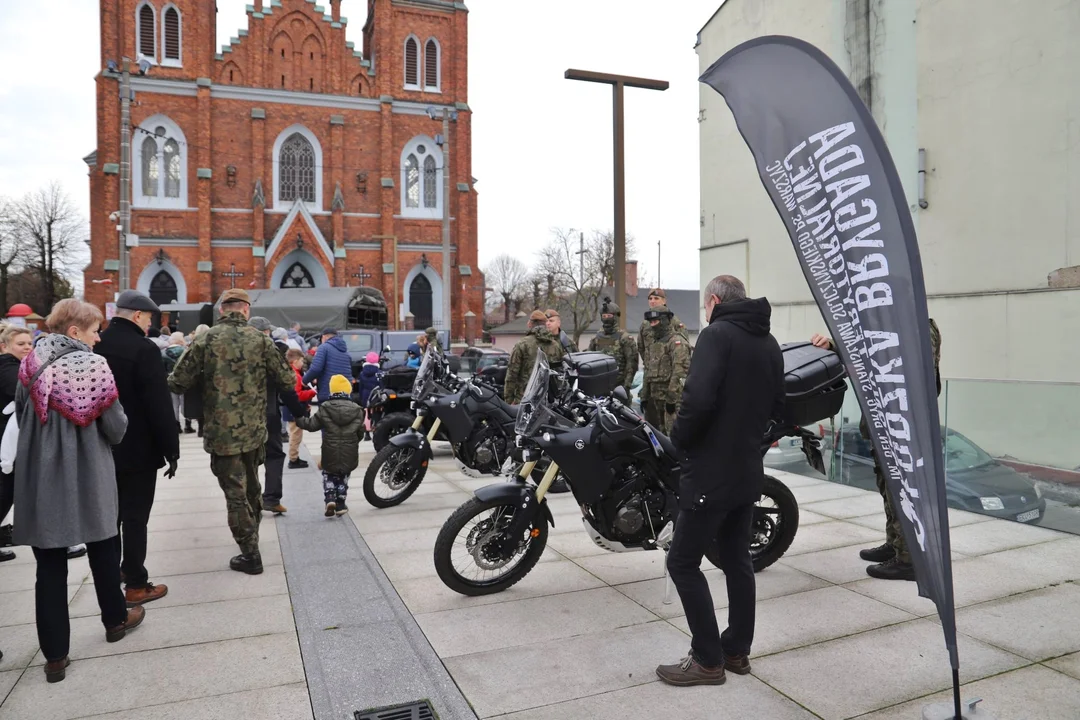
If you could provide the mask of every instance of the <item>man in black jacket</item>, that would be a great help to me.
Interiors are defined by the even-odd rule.
[[[105,357],[115,378],[121,404],[128,418],[128,429],[121,443],[113,448],[119,496],[119,532],[117,537],[122,549],[121,569],[126,583],[125,595],[129,605],[146,603],[166,596],[167,586],[150,584],[145,564],[147,549],[147,526],[153,504],[158,470],[168,462],[167,478],[175,475],[179,453],[179,436],[160,350],[146,336],[152,316],[160,310],[149,297],[135,290],[126,290],[118,296],[116,313],[94,350]]]
[[[764,481],[761,445],[769,420],[781,416],[784,402],[783,356],[770,331],[771,307],[766,299],[747,299],[743,283],[732,276],[717,276],[705,289],[705,311],[710,323],[699,335],[670,439],[681,453],[680,510],[666,565],[678,591],[693,638],[690,655],[677,664],[657,667],[657,674],[666,683],[682,686],[724,683],[726,668],[740,675],[751,671],[748,657],[753,638],[755,617],[755,581],[749,546],[755,501],[759,501]],[[720,635],[709,587],[699,567],[706,550],[712,542],[718,542],[720,563],[726,577],[729,604],[727,629]]]

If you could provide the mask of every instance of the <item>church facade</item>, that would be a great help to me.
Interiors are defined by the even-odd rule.
[[[482,315],[484,279],[477,268],[477,200],[471,168],[471,113],[467,104],[467,11],[463,3],[449,0],[369,0],[361,50],[348,40],[340,0],[330,0],[326,7],[309,0],[257,0],[247,7],[248,24],[227,46],[216,48],[216,0],[101,0],[102,66],[125,57],[132,60],[131,155],[131,229],[139,244],[129,249],[129,284],[163,303],[211,302],[226,288],[296,288],[365,285],[380,288],[388,302],[392,327],[442,325],[442,283],[451,283],[452,337],[464,337],[466,312]],[[105,70],[97,76],[97,150],[90,155],[91,261],[85,270],[86,299],[103,307],[118,289],[119,237],[114,212],[120,208],[121,114],[119,74]],[[451,274],[442,278],[442,217],[446,205],[450,213]],[[442,137],[444,111],[450,118],[448,137]],[[148,72],[137,71],[140,58],[149,62]]]

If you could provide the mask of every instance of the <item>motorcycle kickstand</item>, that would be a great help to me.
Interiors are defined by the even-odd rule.
[[[663,605],[668,605],[672,604],[671,589],[672,591],[673,584],[668,571],[667,564],[667,555],[668,551],[665,551],[664,574],[665,587],[664,594]]]

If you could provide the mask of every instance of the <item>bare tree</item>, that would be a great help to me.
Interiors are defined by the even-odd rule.
[[[488,281],[489,285],[502,300],[505,313],[505,322],[510,323],[512,308],[519,308],[525,296],[529,275],[529,270],[523,261],[506,253],[496,257],[484,271],[484,275]]]
[[[564,313],[564,320],[571,320],[574,344],[579,344],[581,335],[597,318],[603,292],[614,285],[614,234],[609,231],[594,231],[582,237],[580,233],[554,228],[551,242],[540,252],[535,277],[550,287],[552,294],[560,298],[560,313]],[[627,256],[632,255],[633,239],[627,236]],[[622,305],[626,299],[617,299]]]
[[[14,217],[14,204],[10,199],[0,197],[0,311],[5,311],[8,307],[9,277],[12,272],[18,269],[25,256],[25,248],[19,235],[16,231]]]
[[[44,312],[48,312],[59,297],[56,279],[77,268],[84,257],[83,247],[86,236],[86,224],[59,183],[55,181],[43,188],[29,192],[21,199],[11,204],[10,222],[16,243],[25,254],[25,265],[39,274],[42,285],[42,303]]]

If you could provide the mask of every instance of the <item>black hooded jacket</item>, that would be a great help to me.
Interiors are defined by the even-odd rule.
[[[18,384],[18,374],[21,362],[14,356],[6,353],[0,355],[0,412],[11,402],[14,401],[15,392]],[[0,435],[1,437],[11,416],[0,414]]]
[[[779,345],[770,333],[771,308],[766,298],[726,302],[715,306],[708,325],[698,337],[671,438],[683,457],[679,505],[685,509],[692,507],[701,496],[705,496],[707,507],[728,509],[756,501],[760,498],[764,477],[761,444],[770,419],[780,417],[785,400],[783,358]]]

